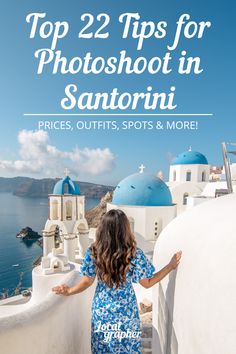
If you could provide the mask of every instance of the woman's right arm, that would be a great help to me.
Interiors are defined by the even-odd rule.
[[[180,251],[176,253],[175,253],[170,262],[164,267],[159,271],[155,273],[153,277],[152,278],[148,278],[140,279],[139,283],[144,287],[146,288],[150,288],[151,287],[162,280],[165,276],[169,274],[172,270],[176,269],[180,261],[182,254],[182,252]]]
[[[93,284],[95,277],[83,276],[81,279],[75,286],[71,287],[70,287],[65,284],[59,285],[55,287],[52,288],[52,291],[58,294],[67,296],[72,295],[83,292],[85,290]]]

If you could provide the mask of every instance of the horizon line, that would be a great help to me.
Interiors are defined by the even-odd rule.
[[[213,113],[23,113],[23,116],[213,116]]]

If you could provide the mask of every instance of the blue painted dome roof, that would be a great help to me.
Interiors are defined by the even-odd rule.
[[[172,205],[172,197],[168,187],[161,179],[155,176],[144,173],[136,173],[127,177],[120,182],[117,186],[114,192],[113,197],[112,203],[117,205],[144,206],[168,206]]]
[[[68,175],[63,179],[58,181],[55,185],[53,190],[53,194],[56,195],[62,195],[69,194],[76,195],[80,195],[80,190],[78,186],[73,183],[73,182]]]
[[[201,164],[208,165],[208,162],[206,157],[202,154],[200,152],[194,151],[188,150],[190,151],[186,151],[180,154],[172,161],[172,165],[176,165],[193,164]]]

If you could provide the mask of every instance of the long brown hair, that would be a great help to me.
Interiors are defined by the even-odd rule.
[[[105,214],[102,219],[96,233],[96,241],[91,246],[91,253],[96,265],[98,279],[102,280],[110,287],[115,286],[117,288],[126,281],[126,273],[130,265],[132,257],[134,256],[136,249],[136,242],[133,234],[131,230],[129,221],[125,213],[118,209],[112,209]]]

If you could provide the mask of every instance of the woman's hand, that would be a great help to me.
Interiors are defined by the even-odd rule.
[[[172,269],[176,269],[180,262],[180,260],[182,255],[182,251],[178,251],[178,252],[174,254],[169,263],[169,264]]]
[[[180,261],[182,255],[182,251],[178,251],[178,252],[174,254],[169,263],[159,271],[155,273],[153,277],[152,278],[142,279],[139,281],[142,286],[146,288],[150,288],[151,287],[162,280],[164,278],[174,269],[176,269]]]
[[[83,276],[80,280],[75,286],[71,287],[69,287],[65,284],[53,287],[52,290],[53,291],[57,294],[65,295],[66,296],[73,295],[79,293],[80,293],[85,290],[92,285],[95,279],[95,277]]]
[[[65,284],[61,284],[63,285],[56,286],[52,288],[53,289],[51,290],[57,294],[64,295],[66,296],[70,295],[69,289],[71,288]]]

